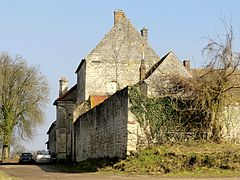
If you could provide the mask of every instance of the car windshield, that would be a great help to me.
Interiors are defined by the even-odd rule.
[[[38,150],[37,155],[50,155],[49,151],[39,151]]]
[[[32,154],[30,153],[22,153],[21,156],[32,156]]]

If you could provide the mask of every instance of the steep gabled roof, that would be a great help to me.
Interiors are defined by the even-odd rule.
[[[54,121],[49,128],[47,132],[47,134],[51,134],[50,133],[52,130],[56,125],[56,121]]]
[[[75,101],[77,97],[76,98],[77,84],[76,84],[65,93],[54,101],[53,105],[57,105],[57,102],[60,101]]]
[[[148,79],[157,69],[161,68],[161,64],[162,64],[166,61],[170,61],[170,60],[173,62],[170,62],[173,67],[170,67],[166,70],[165,68],[165,71],[169,71],[168,75],[169,74],[171,74],[171,72],[172,68],[175,68],[176,64],[179,66],[177,68],[182,70],[182,73],[186,75],[187,76],[191,77],[192,76],[191,74],[184,66],[177,57],[171,50],[170,52],[169,52],[164,56],[155,64],[152,66],[146,74],[144,80]]]
[[[78,67],[75,72],[76,73],[79,71],[82,65],[85,61],[85,59],[82,59]]]
[[[155,64],[152,66],[146,74],[144,79],[147,79],[160,65],[166,58],[170,53],[171,52],[168,53],[163,57]]]
[[[145,54],[145,59],[149,61],[146,63],[147,69],[161,59],[157,54],[151,47],[144,37],[143,38],[139,31],[137,31],[128,18],[124,15],[120,20],[115,23],[111,29],[97,45],[84,59],[88,62],[92,60],[97,62],[105,61],[109,62],[113,60],[115,55],[120,57],[118,58],[122,61],[126,60],[139,61],[142,59],[143,49]],[[81,68],[82,62],[81,62],[76,71],[76,72]]]

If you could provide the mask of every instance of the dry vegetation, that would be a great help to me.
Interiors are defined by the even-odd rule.
[[[111,174],[141,174],[165,176],[190,177],[233,177],[240,176],[240,145],[229,144],[225,143],[218,144],[214,143],[198,142],[194,141],[179,145],[166,145],[149,147],[139,151],[133,155],[128,157],[124,160],[120,160],[116,158],[112,159],[91,159],[78,163],[67,165],[58,165],[57,167],[62,170],[69,172],[95,172]]]
[[[131,111],[136,117],[142,128],[146,129],[145,133],[148,139],[149,144],[153,143],[162,144],[170,141],[174,143],[183,141],[194,140],[208,140],[219,142],[223,140],[222,133],[224,119],[222,113],[227,106],[237,105],[240,101],[240,78],[239,74],[240,54],[233,51],[233,33],[231,27],[226,27],[226,35],[223,40],[221,39],[216,40],[209,39],[209,44],[204,48],[203,53],[207,61],[207,65],[200,69],[192,70],[192,77],[187,78],[178,76],[164,76],[164,82],[160,76],[159,78],[159,82],[156,83],[158,97],[150,98],[141,92],[141,85],[133,87],[130,92]]]
[[[205,176],[209,176],[209,172],[213,177],[220,173],[225,174],[240,175],[239,171],[240,169],[240,145],[207,143],[195,142],[194,143],[178,145],[173,145],[157,146],[143,150],[133,156],[127,158],[127,159],[116,164],[110,169],[120,171],[127,173],[148,174],[152,174],[165,175],[167,174],[172,175],[176,174],[180,175],[183,173],[188,174],[192,176],[198,176],[200,172],[206,172]]]

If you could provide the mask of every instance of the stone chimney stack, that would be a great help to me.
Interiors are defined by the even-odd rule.
[[[184,60],[183,63],[184,67],[188,70],[190,71],[190,67],[191,69],[190,64],[190,60]]]
[[[141,35],[146,43],[147,41],[148,43],[148,29],[147,29],[144,27],[141,31]]]
[[[65,77],[61,77],[61,79],[59,81],[59,97],[63,95],[64,93],[68,91],[68,81]]]
[[[125,17],[125,15],[123,11],[121,10],[115,10],[114,13],[114,25],[121,19]]]

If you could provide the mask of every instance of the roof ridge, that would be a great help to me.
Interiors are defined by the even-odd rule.
[[[67,91],[62,95],[55,100],[53,104],[54,105],[56,105],[57,101],[60,101],[64,99],[62,98],[64,98],[73,91],[77,88],[77,84],[76,84],[73,86]]]
[[[157,62],[152,66],[146,74],[144,79],[142,80],[146,80],[149,76],[151,76],[154,71],[158,68],[161,63],[162,65],[162,62],[173,52],[171,51],[170,51]]]

